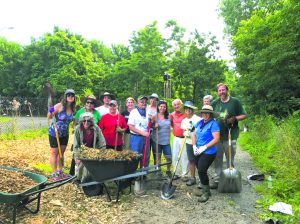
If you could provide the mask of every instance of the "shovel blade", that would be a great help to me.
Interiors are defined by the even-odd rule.
[[[161,194],[161,198],[164,198],[162,199],[167,200],[171,199],[174,195],[176,188],[176,186],[175,186],[170,183],[164,183],[162,187]]]
[[[229,168],[224,170],[223,170],[220,176],[220,180],[218,186],[218,192],[223,193],[240,193],[242,189],[242,182],[241,173],[237,170],[233,168]]]
[[[145,182],[142,180],[135,180],[134,189],[135,196],[136,195],[144,195],[146,193],[145,186]]]

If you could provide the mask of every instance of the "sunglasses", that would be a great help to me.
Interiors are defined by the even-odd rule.
[[[74,97],[76,95],[72,94],[68,94],[65,96],[70,97]]]
[[[86,104],[90,104],[94,105],[94,102],[92,101],[86,101]]]
[[[84,120],[83,123],[87,123],[91,124],[91,121],[89,120]]]

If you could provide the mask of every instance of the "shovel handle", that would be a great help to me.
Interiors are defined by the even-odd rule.
[[[59,136],[57,128],[56,120],[55,115],[56,114],[52,113],[53,122],[55,133],[58,146],[59,156],[61,161],[59,162],[61,162],[61,166],[63,166],[62,156],[62,152],[60,143]]]
[[[231,153],[232,148],[231,139],[231,128],[232,127],[228,128],[228,147],[229,161],[229,168],[232,169],[233,168],[231,163],[231,159],[232,151]]]

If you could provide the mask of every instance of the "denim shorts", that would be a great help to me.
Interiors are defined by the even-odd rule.
[[[162,154],[163,151],[163,153],[166,158],[172,158],[172,156],[170,144],[167,145],[158,145],[158,153],[161,154]]]

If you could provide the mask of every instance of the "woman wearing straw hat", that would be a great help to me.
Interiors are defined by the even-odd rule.
[[[101,117],[99,111],[95,110],[95,107],[97,107],[100,105],[100,101],[98,101],[94,95],[90,95],[86,97],[81,97],[81,101],[84,106],[84,107],[77,111],[75,117],[75,126],[77,122],[78,123],[80,117],[83,113],[88,112],[92,113],[94,120],[94,121],[97,125]]]
[[[218,117],[218,113],[214,112],[212,106],[208,105],[204,105],[200,111],[201,116],[203,119],[198,122],[195,126],[195,131],[192,135],[192,141],[194,154],[196,157],[196,165],[198,170],[198,174],[202,185],[202,193],[195,195],[200,196],[198,202],[206,202],[211,195],[209,187],[209,180],[207,172],[208,169],[213,162],[216,156],[217,149],[216,145],[219,140],[220,136],[220,128],[218,124],[214,118]]]

